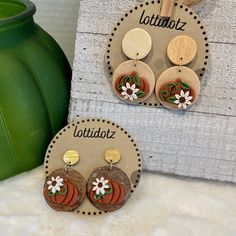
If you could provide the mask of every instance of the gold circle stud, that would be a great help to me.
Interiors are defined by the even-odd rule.
[[[108,149],[107,151],[106,149],[105,156],[105,160],[110,164],[114,164],[119,162],[121,158],[120,151],[117,149]]]
[[[69,150],[67,151],[66,151],[63,157],[64,163],[68,165],[73,165],[77,164],[80,159],[80,157],[77,151],[73,150]]]

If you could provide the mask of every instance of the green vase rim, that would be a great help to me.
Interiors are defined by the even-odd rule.
[[[23,21],[27,20],[27,19],[32,17],[35,13],[36,12],[36,8],[35,4],[28,0],[0,0],[0,5],[2,4],[7,5],[8,2],[9,4],[9,6],[13,3],[20,5],[25,7],[26,8],[22,11],[16,14],[2,19],[0,17],[0,27],[5,26],[11,25],[15,23],[19,23],[19,21]]]

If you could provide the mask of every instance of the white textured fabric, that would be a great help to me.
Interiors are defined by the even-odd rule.
[[[70,213],[63,213],[57,212],[51,209],[44,200],[42,192],[44,180],[42,166],[34,170],[4,181],[0,183],[0,227],[1,231],[0,235],[9,236],[29,236],[33,235],[38,236],[59,236],[63,235],[80,236],[175,236],[236,236],[236,203],[235,199],[236,193],[236,189],[234,185],[208,182],[203,182],[196,180],[177,179],[172,177],[163,176],[149,173],[144,173],[139,187],[132,197],[124,207],[117,211],[103,216],[81,216]]]

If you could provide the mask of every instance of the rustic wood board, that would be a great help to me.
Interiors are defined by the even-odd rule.
[[[202,90],[198,101],[188,112],[174,112],[161,108],[155,108],[126,105],[116,98],[110,88],[110,81],[106,74],[106,67],[104,58],[106,51],[107,40],[114,25],[123,13],[133,6],[145,2],[138,0],[121,0],[117,1],[81,0],[80,5],[79,23],[77,29],[77,35],[73,77],[69,120],[73,120],[78,115],[82,117],[87,116],[101,117],[112,120],[123,126],[136,138],[144,158],[144,169],[187,176],[236,182],[236,84],[236,14],[236,0],[229,1],[225,0],[203,0],[195,9],[207,30],[208,37],[210,42],[210,52],[211,56],[207,70],[202,81]]]

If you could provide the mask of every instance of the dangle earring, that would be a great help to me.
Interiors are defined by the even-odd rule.
[[[184,35],[180,35],[171,40],[168,45],[167,51],[167,55],[169,59],[175,66],[168,69],[161,74],[156,83],[155,92],[157,97],[161,104],[167,108],[176,110],[181,109],[186,109],[195,102],[198,98],[200,91],[200,82],[198,77],[196,73],[191,69],[185,66],[186,65],[193,61],[196,56],[197,52],[197,45],[195,41],[191,37]]]
[[[127,32],[124,37],[122,41],[122,48],[123,52],[127,57],[131,59],[122,63],[118,66],[114,72],[113,77],[112,84],[114,91],[119,98],[129,104],[136,104],[145,101],[152,93],[154,89],[155,85],[155,76],[152,70],[148,65],[143,62],[139,61],[147,56],[151,50],[152,46],[152,41],[150,35],[144,30],[140,28],[136,28]]]
[[[81,205],[85,198],[86,194],[86,182],[82,175],[73,169],[71,167],[79,162],[80,157],[78,153],[73,150],[69,150],[64,154],[63,159],[65,166],[64,168],[58,169],[54,171],[46,178],[44,186],[44,196],[49,206],[58,211],[73,211]]]
[[[105,154],[105,159],[109,165],[107,166],[101,167],[93,171],[89,178],[87,182],[87,189],[88,197],[91,203],[97,208],[103,211],[114,211],[120,208],[127,202],[131,195],[131,184],[129,178],[120,168],[113,166],[121,160],[121,156],[119,150],[115,149],[108,149]]]

